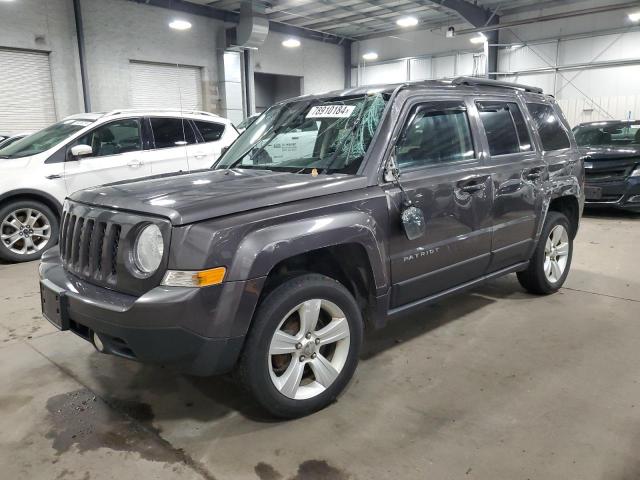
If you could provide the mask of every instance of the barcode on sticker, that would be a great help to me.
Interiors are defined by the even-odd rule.
[[[311,109],[305,118],[349,118],[355,109],[355,106],[339,105],[319,105],[311,108]]]

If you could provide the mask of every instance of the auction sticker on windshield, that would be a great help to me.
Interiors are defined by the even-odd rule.
[[[306,116],[307,119],[314,118],[347,118],[351,116],[356,107],[355,106],[339,105],[333,105],[319,105],[312,107],[308,114]]]

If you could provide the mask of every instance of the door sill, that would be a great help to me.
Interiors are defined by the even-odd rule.
[[[475,287],[493,279],[512,273],[526,269],[529,265],[529,261],[525,261],[480,277],[477,279],[424,298],[388,310],[387,316],[389,320],[437,302],[445,298],[462,292]]]

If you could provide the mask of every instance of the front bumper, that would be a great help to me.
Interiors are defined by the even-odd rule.
[[[131,296],[93,285],[66,272],[61,265],[58,248],[53,248],[43,255],[40,267],[40,275],[42,283],[62,293],[64,308],[60,308],[63,316],[63,325],[86,340],[92,342],[93,334],[97,334],[104,347],[104,352],[142,362],[169,365],[189,374],[205,376],[227,372],[232,369],[238,359],[262,284],[262,279],[243,282],[230,282],[215,286],[198,289],[194,288],[157,287],[139,297]]]
[[[640,177],[629,177],[624,180],[613,182],[586,182],[587,192],[589,188],[597,188],[601,194],[599,198],[586,198],[585,203],[585,207],[610,207],[633,210],[640,210]]]

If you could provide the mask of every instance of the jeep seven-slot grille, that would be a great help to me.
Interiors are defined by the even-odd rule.
[[[119,224],[89,219],[65,211],[60,232],[60,252],[63,264],[67,270],[81,277],[92,279],[101,283],[115,284],[118,276],[118,250],[122,228]]]

